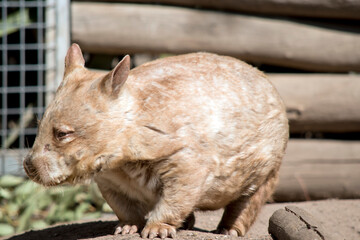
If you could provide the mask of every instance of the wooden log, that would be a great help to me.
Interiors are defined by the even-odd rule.
[[[159,53],[181,53],[199,51],[206,51],[238,57],[247,61],[291,67],[309,70],[338,72],[349,71],[360,71],[360,35],[356,29],[352,32],[342,30],[334,26],[321,27],[298,21],[257,17],[244,15],[223,13],[175,7],[146,5],[72,2],[72,40],[80,44],[85,51],[101,53],[119,54],[144,52]]]
[[[278,90],[286,105],[290,126],[291,133],[318,132],[360,132],[360,113],[359,109],[360,99],[360,75],[351,74],[347,75],[329,74],[269,74],[270,79]]]
[[[230,11],[254,13],[259,14],[279,15],[284,16],[312,17],[325,18],[360,19],[360,2],[356,0],[340,1],[318,0],[309,1],[297,0],[241,0],[243,1],[233,0],[210,1],[206,0],[94,0],[99,2],[103,1],[119,2],[146,3],[165,4],[208,9],[213,9]],[[90,1],[88,0],[75,0],[78,1]]]
[[[346,141],[324,140],[296,140],[292,139],[289,143],[280,171],[280,178],[279,183],[274,195],[274,200],[280,202],[315,200],[332,198],[347,199],[360,198],[360,141]]]
[[[279,209],[273,213],[269,220],[269,225],[268,230],[271,235],[276,239],[287,240],[322,240],[326,239],[328,240],[333,239],[330,232],[326,231],[322,225],[319,220],[314,217],[309,213],[301,208],[294,206],[286,206],[285,209]]]

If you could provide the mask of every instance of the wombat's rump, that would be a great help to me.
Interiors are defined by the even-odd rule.
[[[128,55],[108,74],[100,74],[86,70],[80,48],[74,43],[67,53],[65,75],[53,101],[48,107],[39,126],[39,132],[33,147],[24,161],[24,169],[33,180],[49,186],[68,182],[73,183],[94,178],[106,200],[115,212],[120,222],[115,232],[123,234],[134,233],[142,228],[141,237],[174,236],[176,229],[181,226],[191,228],[194,222],[193,211],[225,208],[224,215],[218,227],[218,232],[233,235],[244,235],[255,219],[260,208],[273,192],[278,176],[278,172],[288,139],[288,125],[284,106],[274,87],[260,71],[236,59],[207,53],[196,53],[161,59],[147,63],[130,71],[130,60]]]

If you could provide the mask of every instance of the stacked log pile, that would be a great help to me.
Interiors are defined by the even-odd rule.
[[[360,71],[360,35],[350,31],[345,31],[346,27],[342,27],[335,24],[321,26],[310,23],[304,20],[292,20],[244,15],[167,6],[131,4],[91,3],[77,2],[72,4],[72,33],[73,40],[81,44],[85,50],[92,52],[119,54],[126,53],[151,52],[160,53],[179,53],[199,51],[206,51],[238,57],[244,60],[316,71],[328,71],[335,72]]]
[[[313,132],[335,132],[339,133],[350,132],[360,132],[360,74],[269,74],[270,79],[278,90],[286,105],[289,120],[290,120],[292,133]]]
[[[360,72],[360,2],[355,0],[340,1],[318,0],[311,1],[293,0],[228,0],[216,1],[194,0],[112,0],[82,1],[72,1],[72,41],[79,43],[84,50],[91,53],[111,54],[115,55],[147,53],[156,54],[164,53],[177,54],[198,51],[206,51],[233,56],[257,65],[263,64],[290,68],[294,71],[307,73],[275,74],[268,73],[270,79],[279,91],[287,107],[291,133],[319,132],[324,133],[360,133],[360,75],[355,72]],[[341,198],[360,198],[359,178],[360,174],[360,141],[291,140],[280,175],[280,183],[274,199],[281,201],[296,201],[334,197]]]
[[[328,140],[306,139],[291,139],[288,145],[287,152],[280,170],[280,181],[274,196],[274,200],[278,202],[293,201],[305,201],[334,198],[353,199],[360,199],[360,158],[360,141],[344,141]]]
[[[337,1],[323,0],[306,1],[300,0],[223,0],[219,1],[199,0],[126,0],[105,0],[108,2],[149,3],[173,5],[178,6],[182,6],[194,8],[199,8],[221,10],[244,13],[262,14],[266,15],[285,16],[310,17],[322,18],[349,19],[360,19],[359,12],[360,2],[356,0]],[[83,1],[100,1],[98,0],[80,0]]]

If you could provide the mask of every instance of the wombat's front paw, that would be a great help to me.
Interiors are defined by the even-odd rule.
[[[150,223],[145,226],[141,233],[141,237],[144,238],[148,238],[152,239],[158,236],[163,239],[167,238],[165,237],[170,237],[175,238],[176,234],[176,228],[173,226],[167,224],[161,223]]]
[[[115,228],[114,236],[115,235],[122,234],[120,235],[132,234],[136,233],[138,230],[139,229],[137,225],[131,225],[127,224],[119,223]]]

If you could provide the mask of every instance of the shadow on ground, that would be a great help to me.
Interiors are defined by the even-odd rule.
[[[122,236],[116,236],[112,235],[116,226],[119,221],[93,221],[91,222],[79,223],[75,223],[63,225],[56,226],[48,228],[41,230],[32,230],[4,239],[9,240],[62,240],[67,239],[67,240],[90,239],[100,239],[104,238],[111,239],[115,238],[118,239],[124,239],[124,237],[127,239],[140,239],[139,234]],[[196,236],[198,234],[205,233],[210,234],[212,232],[198,228],[194,228],[194,233],[187,233],[188,237]],[[188,231],[182,231],[182,235]]]
[[[62,240],[66,239],[69,240],[84,239],[91,238],[95,238],[103,236],[112,234],[118,221],[93,221],[95,222],[79,223],[75,223],[66,225],[62,225],[48,228],[41,230],[33,230],[17,235],[16,235],[6,239],[10,240]]]

